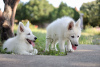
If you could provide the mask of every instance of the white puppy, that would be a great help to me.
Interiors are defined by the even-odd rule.
[[[17,32],[17,36],[13,37],[14,38],[9,38],[8,40],[4,42],[3,47],[3,49],[7,48],[6,52],[14,52],[15,54],[19,54],[30,55],[34,55],[38,53],[37,49],[33,49],[33,46],[35,46],[34,41],[37,39],[36,36],[33,35],[32,32],[29,27],[29,23],[28,21],[25,27],[22,22],[19,22],[19,24]]]
[[[57,50],[56,45],[58,43],[59,43],[59,47],[61,52],[65,52],[65,42],[66,40],[68,44],[67,49],[68,47],[68,51],[72,51],[76,50],[76,48],[78,45],[78,41],[81,34],[80,22],[80,18],[76,23],[72,18],[68,17],[64,16],[64,17],[58,19],[54,21],[47,27],[46,42],[46,46],[45,50],[49,51],[49,46],[51,42],[51,48],[53,49],[55,45],[55,50]]]

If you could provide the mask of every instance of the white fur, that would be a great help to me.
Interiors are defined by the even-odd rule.
[[[51,49],[53,49],[55,45],[55,50],[57,50],[56,45],[58,43],[59,43],[59,47],[61,52],[64,52],[65,50],[65,41],[67,41],[68,45],[67,44],[68,51],[73,51],[72,46],[71,44],[76,45],[74,44],[78,44],[79,37],[80,37],[81,33],[80,22],[80,18],[75,24],[75,22],[72,18],[64,16],[64,17],[58,19],[52,22],[47,28],[46,42],[46,46],[45,50],[49,51],[49,46],[51,43]],[[70,22],[73,22],[74,27],[73,25],[71,30],[69,29],[68,29]],[[73,36],[74,36],[74,38],[70,37]],[[76,36],[80,36],[78,37]]]
[[[6,52],[14,52],[15,54],[19,54],[30,55],[34,55],[38,53],[38,50],[37,49],[33,49],[33,46],[32,45],[28,43],[26,39],[29,39],[33,41],[36,39],[34,39],[35,37],[32,33],[29,27],[29,21],[26,25],[25,27],[22,22],[20,22],[18,28],[17,32],[17,36],[13,37],[14,38],[9,38],[8,40],[4,42],[3,47],[3,49],[7,48]],[[21,27],[23,29],[21,32]],[[30,33],[30,35],[26,35],[29,33]]]

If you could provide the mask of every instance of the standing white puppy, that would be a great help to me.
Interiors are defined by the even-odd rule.
[[[15,54],[19,54],[30,55],[34,55],[38,53],[37,49],[33,49],[33,46],[35,46],[34,41],[37,39],[36,36],[33,35],[32,32],[29,27],[29,23],[28,21],[25,27],[22,22],[19,22],[19,24],[17,32],[17,36],[13,37],[14,38],[9,38],[8,40],[4,42],[3,47],[3,49],[7,48],[6,52],[14,52]]]
[[[47,27],[46,42],[46,46],[45,50],[49,51],[49,46],[51,43],[51,48],[52,50],[55,46],[55,50],[57,51],[56,44],[59,43],[59,47],[61,52],[65,52],[65,42],[66,40],[68,44],[67,47],[68,51],[72,51],[76,50],[77,47],[79,43],[78,42],[79,38],[81,34],[80,22],[80,18],[76,23],[72,18],[68,17],[64,16],[64,17],[58,19],[54,21]]]

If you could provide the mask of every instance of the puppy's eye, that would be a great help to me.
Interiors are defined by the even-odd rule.
[[[73,38],[74,38],[74,36],[70,36]]]
[[[26,34],[29,35],[30,35],[30,33]]]
[[[78,38],[80,37],[78,36],[77,36]]]

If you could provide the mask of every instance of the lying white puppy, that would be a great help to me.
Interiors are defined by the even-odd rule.
[[[25,27],[22,22],[19,22],[19,24],[17,32],[17,36],[13,37],[14,38],[9,38],[8,40],[4,42],[3,47],[3,49],[7,48],[6,52],[14,52],[15,54],[19,54],[30,55],[34,55],[38,53],[38,50],[37,49],[33,49],[34,45],[35,47],[34,41],[37,39],[36,36],[33,35],[32,32],[29,27],[29,23],[28,21]]]

